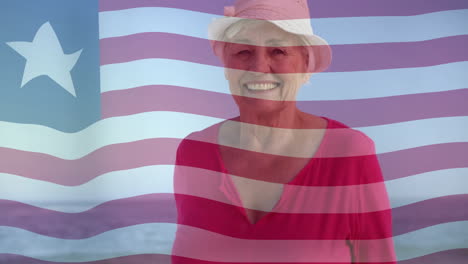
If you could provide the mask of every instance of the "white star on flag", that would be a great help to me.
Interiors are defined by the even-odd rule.
[[[49,22],[45,22],[38,30],[32,42],[26,42],[22,41],[5,43],[7,44],[18,53],[26,59],[26,63],[21,86],[22,87],[34,78],[44,75],[48,76],[76,98],[75,90],[70,72],[78,61],[82,50],[77,51],[71,54],[65,54],[55,32]]]

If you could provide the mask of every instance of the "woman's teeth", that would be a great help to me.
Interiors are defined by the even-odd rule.
[[[273,89],[279,86],[279,84],[277,83],[263,83],[261,84],[246,84],[247,89],[257,91],[263,91]]]

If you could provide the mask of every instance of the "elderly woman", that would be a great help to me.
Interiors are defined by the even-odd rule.
[[[252,0],[235,2],[234,6],[225,8],[226,17],[215,20],[209,27],[212,48],[225,66],[225,74],[232,95],[239,108],[239,116],[191,134],[178,147],[174,184],[178,216],[178,226],[172,253],[172,263],[339,263],[365,262],[370,263],[390,263],[395,261],[392,236],[390,207],[373,143],[367,136],[334,120],[301,112],[294,102],[299,89],[315,72],[323,71],[331,62],[331,49],[324,40],[314,35],[308,19],[309,13],[306,1]]]

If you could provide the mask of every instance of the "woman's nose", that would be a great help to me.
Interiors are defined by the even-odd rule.
[[[272,71],[271,66],[271,58],[269,58],[267,54],[259,52],[251,59],[251,64],[250,71],[264,73],[271,73]]]

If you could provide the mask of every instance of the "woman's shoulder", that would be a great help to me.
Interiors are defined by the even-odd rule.
[[[326,159],[329,165],[340,172],[331,180],[335,183],[338,182],[343,185],[350,185],[372,183],[381,182],[383,178],[382,174],[376,153],[374,141],[367,135],[358,129],[355,129],[341,122],[329,118],[329,123],[327,131],[327,137],[326,146],[323,151],[323,155],[331,159]]]
[[[226,121],[222,121],[211,125],[203,129],[189,133],[186,137],[182,139],[178,147],[178,153],[193,150],[199,149],[201,146],[205,147],[209,145],[217,144],[218,133],[220,126]]]
[[[341,156],[353,156],[370,155],[375,154],[375,145],[373,140],[367,135],[363,132],[358,129],[353,128],[341,122],[327,117],[322,117],[328,121],[327,128],[327,143],[329,155],[330,154]]]

